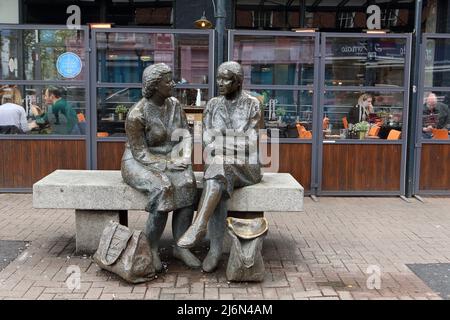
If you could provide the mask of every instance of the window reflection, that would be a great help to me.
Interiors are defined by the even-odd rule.
[[[314,79],[314,37],[284,37],[252,36],[236,35],[234,45],[233,59],[241,64],[244,70],[245,77],[244,84],[249,85],[308,85],[313,83]]]
[[[377,86],[381,85],[404,86],[404,71],[405,65],[406,43],[406,39],[372,38],[361,39],[357,38],[327,38],[325,63],[325,84],[331,86]]]
[[[169,65],[173,71],[175,81],[184,84],[190,83],[203,84],[208,82],[209,40],[209,35],[180,35],[163,33],[151,34],[137,33],[110,32],[106,33],[97,33],[97,56],[98,80],[102,82],[125,83],[140,83],[143,70],[148,66],[155,63],[165,63]]]
[[[428,39],[426,43],[425,56],[424,54],[425,64],[425,74],[424,85],[429,87],[433,86],[437,87],[450,86],[450,39]]]
[[[9,30],[5,29],[0,31],[1,61],[1,75],[3,80],[83,80],[83,74],[82,70],[85,64],[84,35],[83,30]],[[57,69],[57,59],[65,52],[71,52],[79,57],[81,61],[81,69],[79,74],[74,77],[65,77],[65,74]]]

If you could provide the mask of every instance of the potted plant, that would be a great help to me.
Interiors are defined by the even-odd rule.
[[[125,116],[128,111],[128,108],[126,106],[122,105],[117,105],[115,109],[115,113],[118,115],[118,119],[121,120],[125,119],[124,118],[124,114]]]
[[[359,136],[359,139],[364,139],[369,129],[369,123],[366,121],[362,121],[357,123],[356,123],[354,127],[354,130],[358,132]]]
[[[286,112],[286,109],[282,107],[280,107],[276,109],[275,113],[278,118],[279,125],[280,124],[282,123],[282,117],[285,116]]]

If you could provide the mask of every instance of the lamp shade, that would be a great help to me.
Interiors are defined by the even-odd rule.
[[[212,23],[206,18],[205,13],[204,11],[203,14],[200,19],[199,19],[194,22],[194,26],[197,28],[204,29],[209,29],[213,27]]]

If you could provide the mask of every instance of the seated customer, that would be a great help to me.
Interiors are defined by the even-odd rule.
[[[353,107],[351,109],[348,115],[348,119],[347,119],[349,123],[355,124],[362,121],[368,121],[369,119],[369,114],[373,113],[374,109],[372,103],[373,97],[369,94],[362,94],[359,98],[357,104]]]
[[[449,124],[449,110],[448,106],[442,103],[437,101],[437,97],[435,93],[430,92],[426,95],[425,102],[423,108],[423,127],[422,131],[425,138],[431,138],[431,136],[433,129],[447,129],[447,125]]]
[[[62,89],[54,87],[50,87],[45,90],[44,98],[45,102],[49,107],[47,112],[44,112],[39,106],[33,106],[32,111],[36,118],[36,122],[41,125],[50,124],[52,133],[57,134],[68,134],[77,135],[81,134],[78,124],[78,118],[75,111],[62,96]]]
[[[13,102],[20,100],[14,94],[15,91],[11,88],[4,88],[2,94],[0,109],[0,134],[22,134],[27,132],[31,129],[27,122],[25,110],[23,107]]]

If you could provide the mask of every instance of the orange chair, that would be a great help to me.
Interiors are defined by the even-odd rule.
[[[297,123],[296,126],[298,133],[298,137],[302,139],[308,139],[312,138],[312,134],[311,132],[306,130],[305,127],[300,124]]]
[[[449,131],[446,129],[432,129],[432,139],[441,140],[448,140],[449,138]]]
[[[380,131],[380,127],[378,126],[375,126],[371,127],[371,128],[368,133],[368,136],[378,136],[378,135]]]
[[[312,138],[312,134],[311,131],[306,131],[301,134],[303,135],[299,137],[302,139],[310,139]]]
[[[342,120],[344,129],[348,129],[348,122],[347,117],[343,117]]]
[[[401,131],[396,130],[392,129],[392,131],[391,129],[388,135],[387,140],[396,140],[400,139],[401,135]]]
[[[327,130],[329,128],[329,124],[330,122],[329,118],[325,116],[323,119],[323,130]]]

